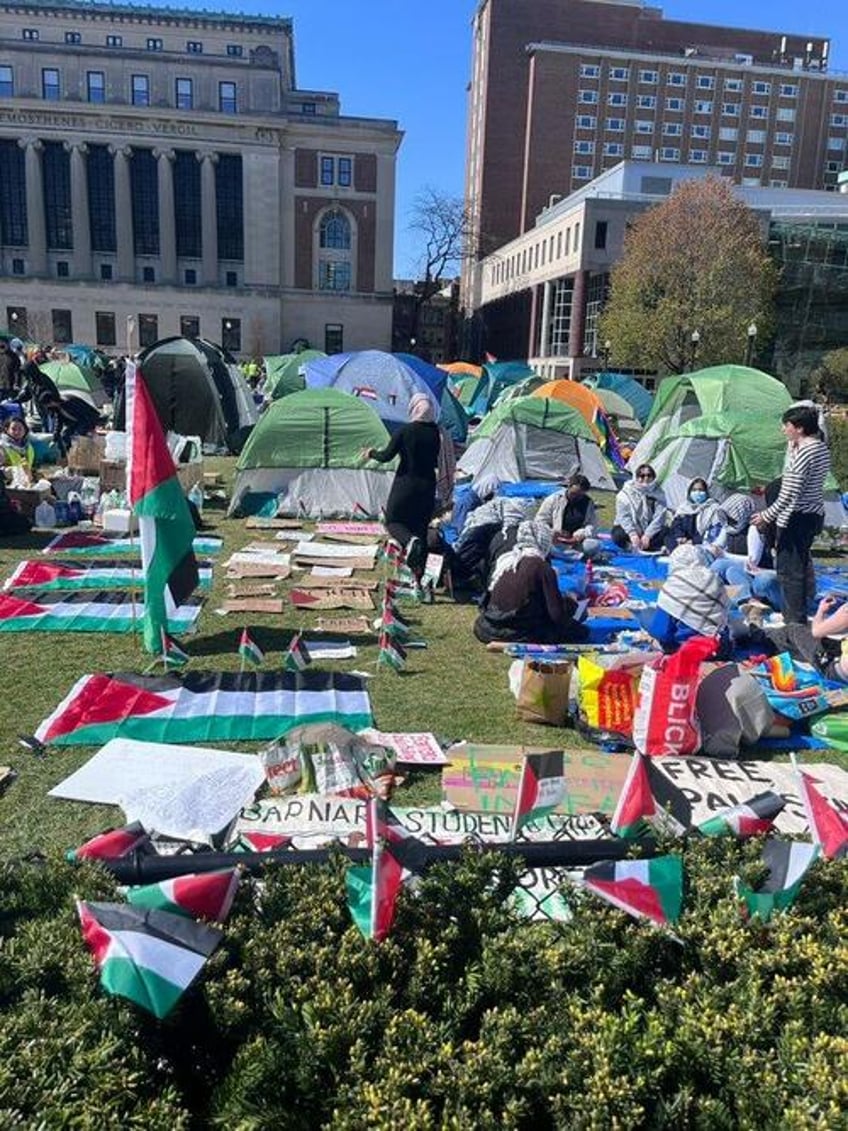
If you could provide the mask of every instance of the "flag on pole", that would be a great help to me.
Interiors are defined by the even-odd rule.
[[[379,624],[381,635],[390,637],[402,643],[409,637],[410,627],[407,621],[396,613],[390,606],[385,606]]]
[[[151,908],[179,915],[223,923],[227,919],[239,884],[240,874],[237,868],[182,876],[157,883],[130,887],[127,892],[128,902],[133,906]]]
[[[364,936],[378,942],[387,936],[394,918],[398,896],[402,887],[420,873],[423,866],[424,845],[408,833],[394,816],[385,801],[372,797],[366,821],[366,838],[372,849],[372,867],[352,867],[348,869],[346,881],[349,908],[354,922]]]
[[[675,786],[662,774],[651,759],[636,751],[610,824],[610,829],[615,835],[625,838],[637,837],[644,832],[646,823],[661,831],[677,836],[688,830],[691,824],[691,805],[681,790]]]
[[[740,838],[748,837],[769,832],[773,828],[775,819],[786,805],[785,799],[772,791],[765,791],[742,804],[720,809],[711,817],[697,827],[697,831],[705,836],[733,835]]]
[[[149,836],[141,824],[137,821],[120,828],[107,830],[90,839],[77,849],[66,853],[66,858],[71,862],[77,862],[84,859],[116,860],[149,843]]]
[[[263,652],[250,635],[246,627],[242,631],[239,643],[238,653],[242,661],[251,663],[259,667],[264,661],[265,657]]]
[[[283,660],[283,670],[288,671],[302,672],[312,662],[308,649],[302,637],[302,633],[298,632],[292,640]]]
[[[166,670],[177,669],[184,667],[190,660],[189,656],[168,634],[163,627],[161,630],[161,657]]]
[[[683,892],[683,871],[682,858],[670,855],[643,860],[610,861],[593,865],[585,870],[583,882],[586,888],[620,909],[635,917],[644,917],[662,926],[675,923],[681,913]]]
[[[138,518],[144,588],[144,613],[142,618],[145,649],[154,654],[160,643],[160,634],[178,606],[188,598],[199,582],[198,568],[193,549],[194,525],[163,431],[145,383],[133,362],[128,362],[126,375],[127,477],[129,500]]]
[[[750,917],[758,916],[764,922],[768,921],[774,911],[787,909],[794,901],[806,873],[819,854],[819,846],[796,841],[769,840],[763,845],[762,862],[768,869],[768,877],[755,889],[736,876],[734,880],[735,891],[745,904]]]
[[[92,953],[100,976],[100,982],[107,993],[124,997],[161,1019],[166,1016],[199,973],[222,939],[220,930],[168,912],[112,903],[78,902],[77,909],[84,939]]]
[[[384,634],[379,637],[379,645],[378,664],[388,666],[399,673],[405,667],[407,654],[401,643]]]
[[[547,816],[563,801],[566,791],[563,750],[526,755],[523,761],[512,825],[511,839],[514,840],[520,829],[529,823]]]
[[[818,789],[814,778],[799,767],[793,756],[793,764],[798,778],[801,797],[805,809],[812,841],[820,848],[823,856],[829,859],[838,858],[848,855],[848,819],[831,805]]]

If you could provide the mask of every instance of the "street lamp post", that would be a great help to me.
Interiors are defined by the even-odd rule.
[[[696,328],[691,335],[691,371],[695,371],[696,367],[699,347],[701,337],[700,333]]]
[[[609,367],[609,362],[611,350],[611,341],[607,339],[603,342],[602,355],[602,359],[605,373]]]
[[[416,337],[410,337],[410,353],[415,355],[416,346],[417,342]]]
[[[746,358],[745,363],[747,367],[751,367],[753,361],[756,339],[758,331],[756,323],[751,322],[747,329],[747,335]]]

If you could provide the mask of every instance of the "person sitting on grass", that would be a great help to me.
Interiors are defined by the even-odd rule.
[[[562,490],[548,496],[542,503],[536,515],[536,521],[544,523],[552,529],[554,541],[577,546],[581,545],[584,539],[592,537],[597,519],[595,503],[588,494],[591,485],[587,477],[581,474],[575,474],[564,481]]]
[[[631,481],[625,483],[616,497],[615,518],[611,533],[612,541],[622,549],[636,551],[657,551],[663,548],[669,514],[664,493],[656,481],[656,474],[651,464],[642,464],[637,468]]]
[[[29,438],[29,427],[22,418],[13,416],[8,418],[5,422],[3,432],[0,436],[0,467],[11,469],[20,468],[27,483],[31,484],[34,478],[35,458],[35,450]]]
[[[585,641],[588,635],[585,626],[576,620],[578,605],[574,599],[560,593],[556,573],[546,559],[553,542],[550,528],[541,523],[526,520],[518,526],[514,549],[498,557],[474,627],[475,636],[485,644],[493,641],[543,643],[561,643]]]
[[[721,548],[727,540],[727,520],[719,504],[710,497],[709,487],[705,479],[699,477],[692,480],[688,486],[686,499],[675,511],[669,527],[666,539],[666,546],[670,553],[676,546],[689,543],[695,545],[706,544],[712,547]]]

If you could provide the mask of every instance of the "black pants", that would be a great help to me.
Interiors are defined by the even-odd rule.
[[[614,525],[611,530],[610,536],[615,545],[630,552],[632,549],[630,537],[624,529],[619,525]],[[659,550],[664,546],[665,531],[661,530],[652,536],[648,548],[651,550]]]
[[[808,607],[815,597],[815,576],[811,552],[812,543],[822,526],[822,517],[816,514],[792,513],[786,527],[778,528],[776,539],[776,571],[781,590],[785,623],[807,624]]]

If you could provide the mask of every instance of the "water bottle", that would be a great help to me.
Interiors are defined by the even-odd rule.
[[[203,490],[199,483],[195,483],[189,491],[187,497],[189,501],[195,506],[200,515],[203,509],[204,497]]]
[[[80,495],[80,499],[83,515],[87,519],[93,519],[97,511],[97,507],[99,499],[99,489],[89,480],[84,480]]]
[[[70,521],[69,503],[62,500],[57,500],[55,507],[55,526],[67,526]]]
[[[75,525],[81,521],[83,514],[81,501],[79,493],[75,492],[69,492],[67,501],[68,505],[69,522]]]
[[[43,500],[36,508],[34,517],[36,526],[40,528],[52,528],[56,526],[57,519],[55,510],[48,500]]]

